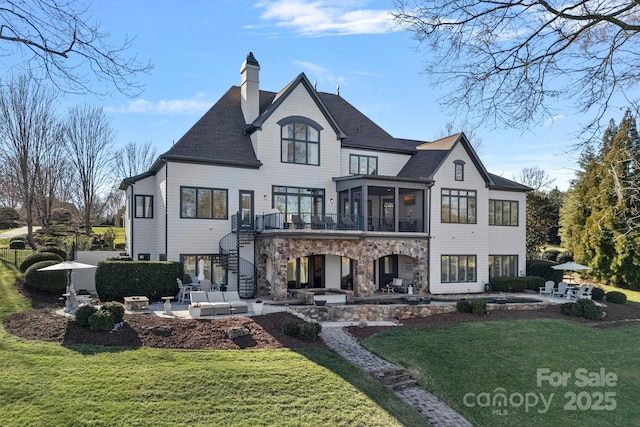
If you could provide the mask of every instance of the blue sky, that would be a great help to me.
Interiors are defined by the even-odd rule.
[[[65,102],[81,102],[104,106],[117,133],[118,146],[130,141],[140,142],[151,141],[159,154],[167,150],[232,86],[240,83],[239,69],[248,52],[252,51],[261,65],[260,86],[263,90],[279,91],[300,72],[305,72],[310,81],[317,81],[317,90],[334,93],[338,84],[343,97],[394,136],[422,140],[432,140],[443,136],[445,124],[455,119],[441,112],[439,100],[445,93],[442,88],[434,87],[422,72],[423,51],[416,50],[417,45],[410,34],[395,29],[388,12],[393,9],[393,0],[272,0],[190,0],[186,2],[110,0],[94,2],[89,9],[91,16],[111,33],[115,43],[126,36],[135,37],[131,53],[155,64],[152,72],[139,78],[146,90],[134,100],[120,95],[100,100],[89,97],[65,97]],[[524,168],[539,167],[556,179],[555,184],[561,191],[568,188],[579,153],[574,147],[573,133],[579,130],[580,118],[565,114],[548,124],[527,132],[476,128],[475,133],[483,142],[478,153],[489,171],[510,179]]]

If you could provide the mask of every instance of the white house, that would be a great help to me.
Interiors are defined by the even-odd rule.
[[[204,260],[204,274],[214,282],[224,282],[247,297],[268,291],[277,301],[285,298],[288,290],[300,288],[352,289],[356,296],[368,296],[399,277],[416,292],[438,294],[482,291],[491,276],[523,276],[525,269],[525,226],[526,193],[530,188],[487,172],[467,138],[462,133],[431,142],[400,139],[390,135],[337,94],[317,92],[304,74],[299,74],[278,93],[259,90],[259,64],[250,52],[240,69],[241,87],[234,86],[168,151],[160,156],[147,173],[125,179],[120,187],[126,191],[126,249],[136,259],[182,261],[191,277],[198,275],[199,260]]]

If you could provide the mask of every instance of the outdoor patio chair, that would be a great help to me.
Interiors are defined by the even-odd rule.
[[[587,286],[586,284],[582,284],[578,289],[574,289],[570,291],[569,297],[572,299],[577,300],[584,298],[587,298]]]
[[[355,225],[352,219],[348,216],[344,216],[342,219],[342,223],[344,228],[347,229],[355,229]]]
[[[211,291],[212,284],[210,280],[208,279],[203,279],[200,283],[199,288],[200,286],[200,291],[202,291],[206,292]]]
[[[568,284],[567,283],[562,281],[558,285],[558,289],[554,291],[553,292],[552,296],[557,297],[555,296],[563,298],[566,297],[566,293]]]
[[[542,295],[547,295],[551,297],[553,295],[554,291],[555,282],[550,280],[545,282],[544,287],[539,288],[539,295],[544,296]]]
[[[325,224],[324,223],[320,218],[319,216],[315,215],[314,214],[311,218],[311,228],[314,229],[324,229]]]
[[[291,219],[295,229],[303,229],[305,224],[301,216],[299,215],[292,215]]]
[[[185,299],[188,299],[190,302],[190,296],[191,292],[193,289],[191,285],[187,285],[183,284],[182,280],[178,278],[176,280],[179,287],[179,293],[177,298],[179,303],[183,304]]]
[[[336,224],[333,219],[333,218],[329,216],[325,216],[324,219],[325,228],[335,230],[336,226]]]

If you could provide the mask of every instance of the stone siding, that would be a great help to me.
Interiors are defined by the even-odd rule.
[[[403,255],[413,258],[415,264],[413,282],[415,294],[424,293],[427,287],[428,240],[424,237],[399,237],[396,232],[392,237],[353,233],[339,236],[325,233],[318,233],[318,238],[308,237],[314,232],[309,232],[302,235],[291,233],[265,233],[257,236],[255,246],[259,288],[267,288],[266,283],[270,283],[270,294],[275,301],[284,301],[287,296],[287,260],[312,255],[333,255],[347,257],[355,261],[356,265],[353,281],[353,290],[356,297],[370,296],[374,294],[374,261],[389,255]],[[271,274],[268,278],[266,265],[269,258],[271,262]]]

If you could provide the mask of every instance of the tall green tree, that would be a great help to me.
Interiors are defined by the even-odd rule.
[[[592,146],[584,151],[579,164],[581,168],[565,200],[561,213],[561,233],[563,245],[572,251],[575,259],[579,262],[588,264],[592,269],[592,273],[597,279],[623,287],[640,288],[640,269],[636,268],[640,260],[640,222],[638,218],[638,173],[640,142],[635,118],[628,110],[618,126],[612,120],[603,135],[602,143],[597,153]]]

